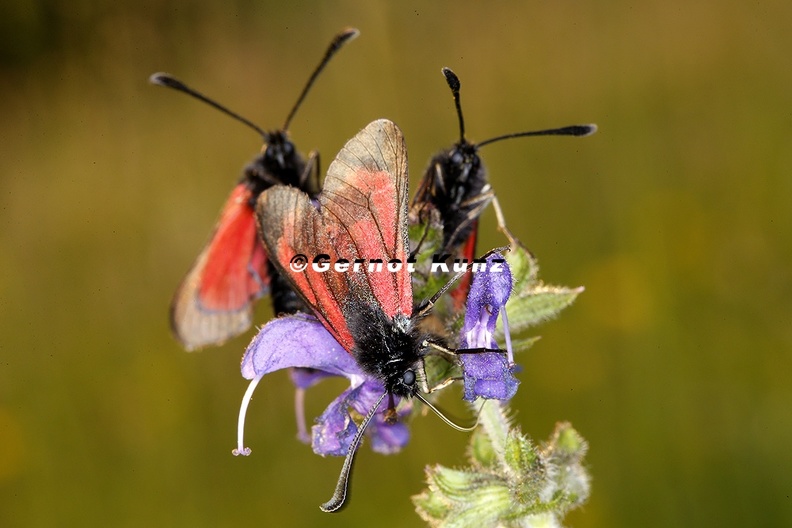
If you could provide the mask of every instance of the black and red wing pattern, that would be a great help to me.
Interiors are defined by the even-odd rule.
[[[225,204],[213,234],[176,292],[171,305],[171,325],[176,336],[186,349],[192,350],[206,346],[219,344],[243,332],[250,327],[254,302],[268,292],[267,257],[257,235],[254,212],[250,204],[253,191],[241,182],[236,186]]]
[[[330,166],[316,206],[306,194],[294,188],[274,187],[264,192],[256,203],[261,237],[273,262],[338,341],[350,352],[355,348],[355,332],[350,330],[345,312],[358,306],[362,308],[376,306],[389,318],[401,315],[408,319],[412,312],[412,291],[409,272],[406,265],[409,249],[407,234],[407,203],[408,183],[406,149],[401,131],[389,120],[379,120],[370,124],[347,143]],[[303,272],[292,270],[290,263],[295,255],[305,255],[310,263],[319,254],[327,255],[331,264],[343,258],[352,265],[356,259],[366,260],[359,272],[315,271],[310,264]],[[396,258],[404,264],[399,272],[369,271],[367,264],[370,259],[381,259],[386,263]]]

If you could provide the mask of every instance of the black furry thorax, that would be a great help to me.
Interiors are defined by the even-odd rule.
[[[398,314],[391,320],[377,304],[351,303],[344,307],[344,314],[356,346],[353,354],[358,363],[366,373],[382,381],[388,393],[404,397],[411,397],[417,390],[416,374],[421,370],[421,363],[425,354],[423,332],[419,331],[413,321],[404,315]]]

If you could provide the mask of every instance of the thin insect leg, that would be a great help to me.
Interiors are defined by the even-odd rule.
[[[465,378],[458,376],[452,376],[454,377],[449,377],[444,380],[440,382],[429,390],[428,393],[430,394],[443,389],[457,381],[461,381]]]
[[[498,229],[508,238],[510,245],[515,246],[519,243],[514,235],[509,230],[506,225],[504,216],[498,200],[493,192],[492,199],[492,205],[495,212],[498,225]]]
[[[450,362],[456,362],[458,358],[455,350],[450,349],[432,341],[426,340],[423,345],[431,349],[428,353],[433,355],[437,355],[442,357]]]
[[[305,166],[301,174],[300,174],[298,182],[301,189],[306,189],[306,182],[310,182],[308,187],[310,190],[309,194],[313,195],[317,193],[319,189],[319,182],[318,169],[319,153],[315,150],[311,150],[308,155]],[[315,178],[312,182],[310,178],[312,174],[315,174]]]

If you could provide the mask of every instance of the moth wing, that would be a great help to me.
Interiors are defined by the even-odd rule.
[[[257,235],[254,213],[249,204],[253,192],[241,183],[234,190],[224,206],[220,218],[210,239],[178,288],[171,304],[171,327],[178,340],[189,350],[219,344],[246,331],[252,325],[252,312],[255,301],[268,292],[267,257]]]
[[[398,313],[409,317],[412,312],[412,292],[410,275],[406,265],[409,254],[409,244],[407,227],[408,179],[406,146],[400,129],[391,121],[382,119],[371,123],[347,143],[330,166],[319,201],[324,215],[332,217],[344,228],[354,247],[354,258],[367,259],[399,260],[402,264],[400,271],[369,271],[368,267],[362,272],[369,286],[363,290],[376,299],[386,315],[392,318]]]
[[[407,199],[408,187],[406,149],[401,131],[391,121],[379,120],[370,124],[347,143],[330,166],[316,207],[305,193],[293,188],[275,187],[263,192],[256,205],[261,237],[275,265],[341,344],[350,352],[355,348],[355,341],[344,314],[346,310],[354,310],[356,304],[377,305],[390,318],[399,313],[409,316],[412,311],[412,293],[409,272],[406,265],[408,255],[407,224]],[[310,263],[321,254],[330,264],[345,258],[351,268],[345,272],[315,270]],[[369,259],[400,260],[403,265],[398,272],[368,270]],[[290,265],[295,255],[304,255],[310,264],[302,271],[297,271]],[[366,260],[358,272],[352,269],[355,260]]]

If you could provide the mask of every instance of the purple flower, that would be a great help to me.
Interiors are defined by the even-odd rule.
[[[487,269],[474,274],[467,300],[465,318],[460,338],[460,348],[459,353],[464,375],[464,400],[472,401],[479,397],[490,399],[508,400],[516,393],[518,382],[514,375],[515,368],[505,307],[512,289],[512,276],[509,268],[502,256],[497,253],[487,258]],[[507,353],[504,357],[503,352],[483,352],[482,349],[499,350],[493,335],[498,316],[502,314]],[[498,259],[503,262],[502,270],[498,272],[491,271],[493,261]],[[479,349],[476,353],[465,353],[463,349]]]
[[[312,315],[298,314],[275,319],[266,324],[254,338],[243,356],[241,369],[243,377],[252,380],[245,394],[240,410],[238,429],[238,447],[232,452],[236,455],[249,455],[251,450],[243,444],[244,424],[247,408],[257,384],[265,374],[292,366],[291,377],[298,389],[297,400],[298,424],[301,420],[302,404],[302,391],[328,376],[343,376],[349,379],[351,386],[332,402],[318,420],[312,431],[312,449],[319,455],[345,455],[357,428],[350,414],[350,408],[365,416],[385,390],[383,384],[362,371],[355,360]],[[410,433],[402,422],[391,423],[388,408],[397,407],[396,415],[401,418],[409,414],[411,407],[408,402],[398,407],[399,398],[393,397],[393,406],[387,400],[383,403],[366,431],[374,450],[385,454],[399,451],[407,442]]]
[[[312,443],[314,451],[319,454],[341,456],[346,455],[350,444],[358,428],[357,424],[353,421],[349,411],[350,408],[362,415],[366,415],[384,391],[384,386],[378,380],[368,379],[361,385],[347,389],[335,400],[328,407],[312,428]],[[385,454],[395,453],[405,446],[409,438],[409,431],[401,419],[389,424],[386,415],[387,403],[383,402],[380,407],[381,411],[377,413],[369,424],[366,433],[371,438],[373,450]],[[411,410],[411,405],[406,405],[397,411],[398,418],[405,418]]]

